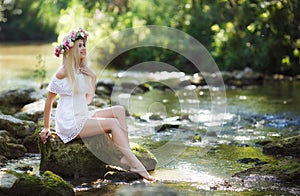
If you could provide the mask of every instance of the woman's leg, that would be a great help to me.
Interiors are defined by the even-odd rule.
[[[118,120],[120,124],[122,129],[127,132],[127,129],[126,116],[124,107],[120,106],[112,106],[112,107],[100,109],[97,109],[94,114],[93,117],[106,118],[114,118],[118,119]]]
[[[127,139],[127,143],[129,144],[128,133],[125,110],[123,106],[114,106],[110,107],[101,109],[97,109],[94,114],[93,117],[104,118],[115,118],[119,121],[120,127],[123,131],[122,134],[123,134],[125,139]],[[130,166],[128,161],[125,156],[121,158],[120,162],[123,164],[128,165]]]
[[[136,157],[132,151],[129,145],[128,138],[128,136],[126,137],[123,130],[122,129],[118,119],[114,118],[91,118],[87,120],[87,121],[79,135],[81,137],[87,137],[110,132],[112,136],[112,139],[114,143],[120,150],[123,154],[125,158],[122,158],[123,163],[127,163],[131,167],[131,171],[135,172],[139,174],[144,178],[148,180],[153,180],[155,179],[151,176],[149,174],[146,170],[142,164]]]

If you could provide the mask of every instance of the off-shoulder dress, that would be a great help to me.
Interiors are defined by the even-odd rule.
[[[85,83],[85,78],[84,74],[76,74],[80,91],[81,92],[75,93],[73,92],[68,78],[58,79],[55,75],[52,79],[47,88],[50,92],[58,94],[59,96],[58,104],[55,113],[55,129],[57,134],[64,143],[66,143],[72,140],[79,134],[83,127],[87,119],[91,116],[91,112],[88,111],[88,107],[86,97],[86,93],[88,93],[90,89],[86,82]]]

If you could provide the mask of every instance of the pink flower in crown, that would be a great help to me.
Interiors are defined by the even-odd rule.
[[[60,50],[58,46],[57,45],[54,49],[55,56],[59,57],[60,55]]]
[[[76,39],[76,32],[75,31],[71,31],[70,36],[71,40],[75,41]]]

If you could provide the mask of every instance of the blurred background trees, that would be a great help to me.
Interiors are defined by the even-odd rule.
[[[112,33],[129,28],[145,25],[162,25],[180,30],[192,36],[205,46],[214,58],[221,70],[233,70],[248,67],[267,74],[274,73],[282,73],[291,75],[300,74],[300,0],[217,0],[213,1],[201,0],[183,0],[179,1],[169,0],[78,0],[42,0],[38,1],[22,0],[0,0],[0,41],[4,42],[11,41],[44,41],[51,42],[56,41],[56,37],[67,33],[72,29],[80,27],[86,28],[92,35],[90,44],[93,44],[93,39],[104,39]],[[174,52],[163,48],[147,47],[141,47],[125,52],[112,62],[112,66],[119,69],[125,69],[137,63],[152,60],[161,61],[175,66],[180,70],[191,73],[198,71],[185,58]],[[114,48],[113,43],[106,43],[109,50]]]

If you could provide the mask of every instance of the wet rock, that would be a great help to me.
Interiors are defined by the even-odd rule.
[[[115,170],[111,170],[107,165],[112,165],[121,167],[126,169],[130,169],[119,162],[122,156],[115,145],[112,142],[111,138],[106,134],[96,136],[87,138],[75,140],[65,144],[59,139],[57,135],[53,133],[51,137],[48,138],[48,142],[44,145],[38,138],[38,142],[41,155],[40,169],[41,171],[50,170],[63,177],[72,177],[76,178],[83,177],[92,177],[103,178],[107,172],[116,172]],[[144,165],[147,170],[154,170],[157,162],[154,156],[146,149],[136,144],[131,143],[131,148],[139,159]],[[122,173],[123,171],[117,171]]]
[[[200,86],[205,85],[206,85],[206,82],[203,76],[201,75],[203,74],[197,73],[193,75],[190,79],[190,83],[197,86],[202,85]]]
[[[163,118],[158,114],[153,114],[148,118],[151,120],[163,120]]]
[[[12,136],[18,139],[19,138],[23,138],[27,136],[32,134],[36,127],[35,123],[31,121],[27,121],[18,119],[10,115],[6,115],[0,114],[0,129],[8,131]]]
[[[130,182],[135,181],[141,179],[141,178],[137,173],[131,172],[127,170],[125,170],[119,167],[112,166],[106,165],[108,172],[105,173],[104,178],[104,179],[109,180],[115,182]]]
[[[161,132],[169,129],[176,128],[176,129],[179,128],[180,124],[176,123],[177,124],[165,124],[158,126],[157,126],[154,128],[156,132]]]
[[[19,112],[14,115],[15,117],[23,120],[27,120],[37,122],[39,118],[41,118],[43,117],[45,102],[45,100],[41,99],[39,100],[34,102],[26,105],[22,108],[21,107],[21,112]]]
[[[136,195],[143,196],[150,196],[154,195],[165,196],[175,196],[180,195],[178,192],[170,188],[163,185],[147,185],[144,183],[137,183],[139,184],[135,184],[128,186],[124,186],[119,189],[116,193],[115,195],[118,196],[132,196]]]
[[[63,196],[71,196],[75,195],[72,185],[71,185],[55,174],[47,170],[41,177],[34,175],[30,173],[19,173],[9,170],[2,170],[0,173],[0,195],[41,195],[48,196],[52,195]]]
[[[279,140],[273,141],[263,146],[263,152],[268,155],[277,156],[292,156],[296,158],[300,158],[300,134],[298,135],[286,138],[281,139]]]
[[[237,162],[245,164],[254,163],[256,165],[266,164],[267,162],[259,160],[261,159],[255,158],[241,158],[243,159],[238,159]]]

